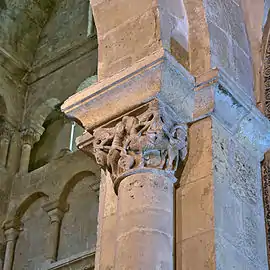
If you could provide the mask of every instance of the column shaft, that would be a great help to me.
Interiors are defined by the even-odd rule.
[[[24,173],[28,172],[29,163],[30,159],[31,149],[32,149],[31,145],[26,143],[22,145],[22,149],[20,163],[20,170],[19,168],[20,173]]]
[[[12,270],[13,263],[15,250],[16,243],[18,235],[18,231],[12,228],[9,228],[5,233],[7,241],[5,256],[4,265],[3,270]]]
[[[7,162],[7,168],[10,172],[15,173],[18,171],[19,164],[20,158],[20,149],[18,140],[19,140],[17,136],[15,135],[13,135],[12,140],[11,138],[9,152]]]
[[[50,235],[48,249],[47,258],[52,262],[57,260],[57,254],[59,242],[60,223],[60,222],[61,221],[52,221],[50,227]]]
[[[6,165],[8,152],[9,144],[9,139],[7,138],[2,138],[0,142],[0,166],[5,167]]]
[[[173,269],[173,184],[176,179],[172,176],[166,175],[163,171],[153,170],[152,172],[140,173],[126,177],[121,183],[119,189],[118,214],[118,225],[117,244],[115,260],[115,269],[132,269],[136,270],[141,269],[164,269],[168,270]]]

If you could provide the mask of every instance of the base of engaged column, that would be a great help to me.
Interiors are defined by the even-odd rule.
[[[115,269],[164,269],[168,270],[173,269],[173,185],[176,180],[172,174],[168,174],[164,171],[147,169],[146,171],[141,170],[134,174],[129,173],[119,184],[118,195],[119,199],[118,204],[118,225],[117,244],[115,260]]]

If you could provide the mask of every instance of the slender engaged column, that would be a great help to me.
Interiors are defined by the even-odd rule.
[[[183,160],[186,154],[186,126],[177,124],[174,119],[177,119],[169,107],[157,100],[154,100],[133,112],[124,116],[116,122],[114,127],[104,127],[94,130],[92,144],[92,150],[99,165],[105,168],[110,172],[116,194],[118,194],[116,249],[114,269],[164,269],[168,270],[173,269],[173,190],[176,179],[173,174],[177,168],[179,159]],[[87,153],[91,147],[79,143],[78,147]]]
[[[10,140],[7,138],[2,138],[0,141],[0,166],[5,167],[6,165],[7,158],[9,145]]]
[[[57,202],[53,202],[43,206],[43,208],[48,214],[50,218],[51,223],[50,226],[50,235],[48,240],[47,253],[47,259],[51,262],[53,262],[57,260],[57,255],[59,243],[60,229],[62,220],[64,216],[64,214],[67,209],[67,207],[63,208],[58,205]]]
[[[19,233],[17,229],[15,228],[10,228],[6,230],[5,231],[6,242],[6,247],[4,265],[3,270],[12,270],[13,263],[15,250],[16,243]]]
[[[20,165],[19,172],[23,174],[28,172],[30,159],[31,151],[34,144],[39,141],[40,137],[41,134],[31,128],[24,130],[21,135],[22,139],[22,145],[21,152]]]
[[[21,173],[25,173],[28,172],[28,168],[29,164],[31,151],[32,147],[30,144],[25,143],[25,144],[22,145],[21,157],[20,164],[20,171]]]
[[[6,165],[8,154],[9,147],[11,135],[12,135],[12,128],[10,124],[5,120],[3,120],[3,121],[0,125],[0,165],[1,167],[5,167]]]

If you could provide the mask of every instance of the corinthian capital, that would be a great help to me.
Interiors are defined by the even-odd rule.
[[[187,151],[187,130],[186,126],[176,122],[176,117],[169,107],[156,100],[155,100],[132,112],[127,114],[103,127],[94,130],[90,149],[94,155],[98,164],[109,171],[114,182],[117,182],[118,178],[136,171],[144,169],[152,169],[165,170],[173,173],[177,168],[179,161],[184,159]]]

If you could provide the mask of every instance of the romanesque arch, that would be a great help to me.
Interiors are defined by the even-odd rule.
[[[66,184],[60,195],[59,204],[64,206],[68,209],[65,213],[62,220],[60,231],[58,254],[57,260],[65,259],[73,254],[79,254],[83,252],[90,252],[95,249],[96,241],[97,220],[98,208],[98,199],[96,191],[92,187],[97,180],[91,171],[82,171],[71,178]]]
[[[43,192],[34,192],[22,201],[19,205],[15,211],[15,214],[11,214],[11,218],[12,218],[16,219],[20,221],[23,216],[25,213],[34,202],[41,198],[48,198],[48,196]]]
[[[47,200],[48,196],[42,192],[34,192],[22,201],[16,209],[16,205],[9,215],[9,219],[5,223],[4,227],[6,234],[10,227],[13,230],[8,233],[13,233],[12,241],[14,241],[11,249],[7,247],[6,253],[5,266],[6,268],[8,263],[13,264],[12,269],[34,269],[36,268],[45,261],[46,240],[48,236],[49,223],[49,217],[42,207],[42,206]],[[37,240],[40,245],[36,245],[34,249],[30,247],[35,244]]]

